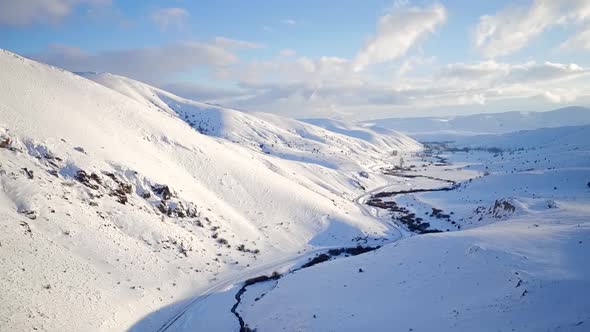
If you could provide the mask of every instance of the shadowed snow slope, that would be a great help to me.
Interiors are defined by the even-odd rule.
[[[201,290],[211,281],[269,261],[283,258],[310,247],[349,243],[356,237],[389,235],[385,226],[364,214],[350,199],[362,193],[358,181],[379,181],[375,179],[358,179],[357,175],[371,164],[379,162],[388,149],[419,149],[418,143],[402,135],[375,144],[299,122],[272,116],[257,116],[186,100],[126,78],[98,75],[95,79],[109,88],[72,73],[26,59],[6,51],[0,51],[0,254],[0,267],[0,330],[119,330],[129,326],[149,312]]]

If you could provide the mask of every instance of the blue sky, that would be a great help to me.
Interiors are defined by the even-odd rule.
[[[379,117],[477,113],[517,110],[546,110],[573,104],[588,106],[590,78],[590,2],[584,0],[456,1],[393,1],[373,0],[309,1],[231,1],[29,0],[5,0],[0,2],[0,47],[72,71],[106,71],[140,80],[186,97],[248,110],[273,112],[296,117],[328,117],[362,119]]]

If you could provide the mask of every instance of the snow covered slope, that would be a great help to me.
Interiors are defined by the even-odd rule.
[[[571,126],[590,124],[590,109],[582,107],[569,107],[545,112],[510,112],[486,114],[480,114],[465,116],[443,117],[397,118],[382,119],[363,122],[361,125],[370,127],[377,126],[398,130],[422,141],[437,140],[453,140],[462,136],[469,136],[483,134],[499,134],[525,130],[554,127]]]
[[[390,146],[392,139],[396,141],[398,145],[406,149],[414,147],[401,136],[400,138],[400,133],[393,130],[376,126],[368,127],[362,127],[341,121],[329,119],[305,119],[300,121],[309,123],[333,132],[357,138],[369,142],[373,144]]]
[[[471,151],[442,151],[440,168],[422,169],[423,160],[408,160],[412,167],[398,175],[449,179],[459,165],[464,170],[480,172],[482,176],[463,182],[453,190],[419,192],[397,195],[392,199],[413,214],[426,218],[436,210],[445,212],[462,231],[456,231],[407,237],[369,253],[322,263],[306,269],[284,275],[280,279],[248,287],[242,298],[238,311],[247,326],[258,331],[288,330],[293,331],[363,331],[367,330],[424,331],[588,331],[590,299],[579,295],[590,293],[590,267],[586,263],[590,257],[590,133],[587,126],[541,129],[525,132],[483,137],[468,140]],[[478,150],[488,144],[499,144],[505,150]]]
[[[333,130],[334,127],[315,126],[301,121],[264,113],[248,113],[188,100],[165,91],[131,79],[107,73],[79,73],[83,76],[130,97],[146,105],[154,105],[171,114],[176,114],[200,132],[207,135],[223,138],[254,150],[284,159],[316,164],[335,169],[358,169],[360,165],[372,164],[376,157],[394,150],[403,151],[414,151],[421,148],[420,144],[401,133],[390,130],[373,130],[369,129],[347,130]]]
[[[468,231],[418,236],[401,241],[372,253],[319,265],[282,278],[277,286],[252,305],[244,304],[242,315],[250,327],[262,331],[288,330],[293,331],[386,331],[588,331],[590,299],[581,295],[590,292],[590,269],[587,263],[590,240],[590,223],[587,216],[590,211],[586,209],[582,218],[579,214],[542,213],[534,218],[515,219],[506,224],[497,224]]]
[[[131,325],[149,312],[202,290],[213,280],[230,276],[246,269],[294,255],[302,250],[353,242],[358,238],[396,236],[389,228],[367,215],[350,199],[363,192],[360,182],[378,183],[379,177],[368,179],[357,177],[359,173],[392,152],[381,149],[420,148],[419,144],[403,136],[395,137],[390,144],[376,145],[347,136],[335,134],[314,126],[272,117],[264,118],[184,100],[138,83],[117,85],[116,91],[69,72],[32,61],[6,51],[0,51],[0,274],[0,330],[119,330]],[[177,114],[187,121],[207,119],[202,124],[203,135],[184,122]]]

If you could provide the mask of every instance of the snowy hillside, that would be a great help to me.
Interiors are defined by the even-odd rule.
[[[400,133],[390,129],[382,128],[377,126],[369,127],[362,127],[340,121],[329,119],[304,119],[303,121],[336,133],[358,138],[374,144],[391,144],[389,140],[394,139],[398,140],[401,146],[409,143],[402,141],[402,138],[395,138]]]
[[[485,134],[499,134],[531,129],[581,125],[590,124],[590,109],[582,107],[568,107],[546,112],[511,112],[487,114],[480,114],[465,116],[441,117],[401,118],[391,118],[367,121],[360,124],[369,127],[377,126],[401,131],[421,141],[444,140],[452,140],[466,136]]]
[[[185,100],[124,78],[98,80],[109,88],[77,75],[2,51],[0,55],[0,184],[0,276],[0,325],[3,330],[119,330],[130,326],[148,313],[202,291],[218,278],[227,279],[244,271],[321,247],[395,238],[399,232],[366,214],[352,199],[364,192],[364,187],[383,183],[385,176],[359,176],[390,156],[393,149],[419,149],[419,143],[401,135],[371,143],[300,122],[271,116],[256,116]],[[182,120],[187,121],[207,135],[203,135]]]
[[[200,132],[207,135],[223,138],[254,150],[285,159],[320,165],[334,169],[358,169],[360,165],[368,165],[375,159],[375,155],[380,156],[385,152],[397,151],[416,151],[421,146],[403,134],[389,130],[379,132],[368,129],[362,129],[364,136],[360,136],[354,131],[336,131],[331,128],[322,128],[292,119],[264,113],[247,113],[185,99],[146,84],[113,74],[79,73],[84,77],[88,78],[123,94],[145,105],[153,105],[171,114],[176,114]]]
[[[514,219],[510,224],[498,224],[463,232],[413,237],[372,253],[319,265],[282,278],[277,286],[260,300],[244,306],[243,317],[250,325],[260,331],[288,330],[293,331],[349,331],[372,330],[427,331],[586,331],[590,317],[587,310],[590,300],[585,296],[579,296],[590,291],[590,270],[587,264],[590,229],[587,216],[552,214],[542,214],[535,218]],[[557,221],[568,216],[567,223]]]

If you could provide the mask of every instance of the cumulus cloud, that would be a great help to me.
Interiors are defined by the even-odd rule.
[[[436,28],[445,22],[447,17],[446,9],[441,5],[434,5],[426,8],[412,7],[408,7],[397,8],[392,12],[381,17],[378,23],[376,35],[367,41],[363,48],[358,53],[354,62],[354,71],[360,71],[369,65],[381,63],[398,58],[406,54],[408,50],[424,37],[434,32]]]
[[[443,65],[434,75],[418,78],[393,76],[388,80],[380,80],[367,72],[356,72],[351,69],[350,60],[326,57],[315,59],[300,57],[295,59],[283,59],[249,64],[248,69],[240,74],[240,69],[234,67],[230,77],[239,79],[242,97],[229,101],[228,105],[239,108],[275,112],[299,116],[330,116],[337,110],[383,109],[388,107],[392,109],[403,107],[419,109],[474,105],[487,105],[505,100],[520,100],[530,98],[559,103],[570,102],[581,96],[589,95],[583,90],[587,87],[590,69],[574,64],[546,62],[539,63],[532,61],[516,64],[501,63],[492,61]]]
[[[152,11],[150,18],[153,22],[159,26],[161,30],[165,31],[171,28],[174,28],[180,30],[185,28],[189,15],[188,11],[182,8],[176,7],[169,8],[159,8]]]
[[[189,71],[200,66],[211,68],[227,66],[238,61],[238,57],[233,53],[213,43],[191,42],[185,42],[155,47],[105,51],[94,53],[90,53],[77,48],[64,45],[52,45],[44,52],[30,55],[30,57],[71,71],[86,71],[109,72],[152,83],[159,82],[176,74]]]
[[[57,23],[72,12],[77,6],[84,5],[101,5],[110,4],[111,0],[4,0],[0,2],[0,24],[17,26],[21,26],[36,23]]]
[[[555,23],[556,13],[553,6],[548,6],[542,1],[536,1],[534,5],[529,8],[518,8],[510,7],[503,10],[492,16],[486,15],[481,17],[475,30],[474,37],[475,46],[488,57],[494,57],[508,54],[521,48],[529,42],[529,40],[542,32],[549,26]]]
[[[507,55],[524,47],[533,39],[548,29],[556,25],[582,22],[590,18],[590,2],[586,0],[534,0],[529,7],[515,6],[509,6],[492,15],[485,15],[479,18],[479,22],[474,31],[474,45],[481,53],[490,58]]]

